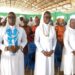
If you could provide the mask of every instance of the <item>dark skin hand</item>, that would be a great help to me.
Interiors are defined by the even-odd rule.
[[[72,51],[73,55],[75,55],[75,51]]]
[[[42,52],[46,57],[48,52],[47,51],[42,51]]]
[[[19,48],[15,46],[11,46],[11,52],[16,53],[17,52]]]
[[[10,51],[13,53],[16,53],[20,47],[18,46],[13,46],[9,47],[10,48],[6,47],[5,50]]]
[[[53,53],[53,50],[49,51],[50,52],[46,51],[42,51],[42,52],[46,57],[50,57]]]
[[[2,52],[2,51],[1,49],[0,52],[0,56]]]
[[[49,57],[55,52],[52,50],[48,52],[48,57]]]

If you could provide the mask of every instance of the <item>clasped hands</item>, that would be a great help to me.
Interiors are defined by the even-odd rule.
[[[49,51],[44,51],[43,49],[42,53],[47,57],[49,57],[55,52],[53,50]]]
[[[4,48],[6,49],[4,50],[11,51],[12,53],[16,53],[19,49],[23,49],[22,48],[21,46],[9,46],[11,47],[8,46]]]

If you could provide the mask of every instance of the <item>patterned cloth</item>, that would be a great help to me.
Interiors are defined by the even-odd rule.
[[[63,42],[63,37],[65,29],[65,28],[66,27],[62,26],[57,25],[55,28],[57,37],[57,39],[59,42]]]
[[[7,36],[8,46],[12,46],[13,45],[18,46],[18,31],[16,27],[12,30],[10,27],[7,27],[6,32]]]

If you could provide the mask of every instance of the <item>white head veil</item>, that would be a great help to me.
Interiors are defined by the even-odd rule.
[[[43,19],[44,15],[44,11],[41,16],[39,27],[40,25],[41,27],[44,22]]]
[[[19,27],[19,20],[16,15],[16,19],[15,26]],[[7,18],[6,27],[10,26],[9,25],[8,20],[8,16]]]
[[[25,25],[23,21],[20,20],[20,19],[22,16],[24,20],[26,18],[22,15],[21,14],[18,18],[18,22],[20,26],[24,26]]]
[[[43,13],[42,14],[39,26],[41,31],[43,32],[45,36],[49,36],[49,32],[50,28],[49,30],[51,23],[50,25],[50,21],[47,25],[44,21],[44,16],[45,12]]]
[[[58,19],[60,19],[64,20],[64,16],[62,15],[63,16],[58,16],[56,17],[56,21],[55,25],[59,24],[58,23]],[[63,26],[65,24],[60,24]]]
[[[64,16],[57,16],[56,20],[57,19],[60,19],[58,18],[64,19]]]
[[[44,13],[43,11],[41,18],[39,26],[43,26],[41,25],[44,24],[44,19],[43,21],[44,15],[46,11]]]
[[[68,19],[67,27],[70,27],[70,21],[71,19],[75,19],[75,15],[71,15],[69,21]]]
[[[21,17],[26,18],[22,15],[20,15],[19,18]]]
[[[5,21],[6,17],[4,17],[1,19],[1,23]]]

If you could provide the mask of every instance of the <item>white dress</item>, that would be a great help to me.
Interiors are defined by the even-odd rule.
[[[75,57],[72,52],[73,51],[75,50],[75,29],[73,29],[69,27],[68,27],[66,31],[65,30],[64,39],[64,48],[65,48],[63,52],[63,59],[62,63],[63,61],[64,71],[64,75],[69,75],[73,74],[71,75],[75,74]]]
[[[0,26],[0,36],[1,34],[3,28],[4,27]],[[1,75],[1,58],[0,60],[0,75]]]
[[[35,43],[37,48],[36,52],[36,56],[35,67],[34,75],[54,75],[54,53],[50,56],[52,57],[48,57],[44,56],[44,54],[40,51],[44,50],[48,51],[53,50],[55,50],[56,42],[56,34],[53,26],[50,27],[49,37],[46,37],[43,33],[41,26],[40,26],[36,29],[35,36]],[[47,29],[49,29],[45,26],[47,25],[44,26],[47,33]]]
[[[14,55],[12,52],[8,51],[5,50],[5,47],[8,46],[7,36],[5,32],[7,27],[5,27],[2,31],[2,35],[0,37],[0,49],[2,50],[1,61],[1,75],[24,75],[24,57],[22,52],[23,51],[19,49]],[[27,37],[25,32],[22,28],[18,27],[17,26],[18,33],[19,31],[18,36],[18,45],[24,47],[27,43],[27,38],[25,37]],[[9,27],[13,30],[15,26],[11,26]],[[4,42],[4,44],[2,44],[2,39]]]

